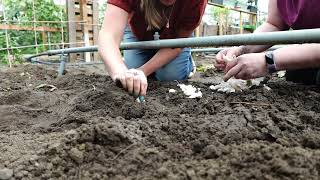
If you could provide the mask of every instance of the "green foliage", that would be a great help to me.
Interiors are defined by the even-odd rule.
[[[228,8],[214,7],[211,10],[213,15],[213,19],[217,21],[218,22],[220,22],[220,17],[221,19],[222,17],[221,21],[222,20],[224,21],[228,19],[230,14],[230,10]]]
[[[33,1],[31,0],[3,0],[4,5],[5,7],[6,15],[8,20],[25,21],[32,21],[33,19],[33,15],[35,12],[36,19],[38,21],[61,21],[61,17],[65,22],[67,16],[66,15],[63,8],[55,4],[54,4],[53,0],[34,0],[35,2],[34,7],[35,5],[35,11],[34,13],[33,10]],[[60,25],[58,24],[50,24],[52,28],[53,27],[60,27]],[[30,23],[21,23],[21,25],[30,25]],[[42,24],[37,23],[36,26],[41,26]],[[61,13],[62,10],[62,15]]]
[[[227,16],[230,14],[230,10],[226,8],[216,7],[213,8],[213,13],[214,17],[218,19],[220,15]]]
[[[33,12],[33,0],[3,0],[3,5],[5,8],[6,20],[10,21],[9,24],[12,24],[24,26],[33,27],[34,24],[26,21],[33,21],[33,15],[35,14],[36,21],[62,21],[60,20],[67,21],[67,16],[64,8],[54,4],[53,0],[34,0],[35,11]],[[20,31],[8,30],[9,46],[12,47],[26,46],[35,45],[35,35],[33,31]],[[36,48],[28,48],[24,49],[15,49],[10,52],[17,59],[21,58],[22,54],[36,54]],[[50,43],[60,43],[62,38],[60,32],[55,32],[53,33],[47,34],[50,39]],[[0,48],[6,48],[6,37],[5,31],[0,31]],[[55,28],[61,28],[61,24],[55,23],[35,23],[35,26],[45,26]],[[37,39],[36,37],[37,44],[44,44],[42,39],[41,32],[36,33]],[[7,58],[7,51],[0,51],[0,60],[2,61]],[[46,50],[46,47],[39,47],[37,50],[42,51]],[[0,14],[0,20],[4,20],[4,16]],[[64,35],[64,39],[68,38],[66,32]],[[64,28],[66,28],[66,24],[63,24]]]

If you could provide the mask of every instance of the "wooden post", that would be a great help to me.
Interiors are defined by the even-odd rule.
[[[253,15],[253,24],[256,28],[257,27],[257,23],[258,19],[257,21],[257,15]]]
[[[34,32],[34,37],[36,48],[36,53],[38,54],[39,53],[38,50],[37,36],[36,25],[36,17],[35,12],[36,14],[35,7],[35,1],[34,0],[32,1],[33,15],[33,22],[34,20],[33,24]]]
[[[195,30],[195,37],[200,37],[200,26],[198,26]]]
[[[73,43],[77,41],[76,36],[76,31],[77,29],[75,21],[76,21],[75,14],[75,0],[67,0],[67,4],[68,20],[68,31],[69,43],[73,42]],[[77,58],[77,55],[75,54],[70,54],[69,59],[70,62],[75,62]],[[69,45],[71,48],[76,47],[76,44],[71,44]]]
[[[250,24],[255,27],[257,26],[257,15],[255,14],[250,14]]]
[[[42,44],[47,44],[47,36],[45,31],[43,31],[41,32],[42,40]],[[45,23],[40,23],[42,24],[42,27],[46,26],[43,24]],[[44,48],[45,49],[47,49],[45,45]]]
[[[61,25],[60,23],[61,31],[61,37],[62,49],[66,48],[65,47],[65,43],[64,45],[65,42],[64,37],[64,31],[63,16],[63,10],[61,7],[60,14],[60,21]]]
[[[241,11],[240,12],[240,24],[239,22],[240,30],[240,34],[243,34],[243,15]]]
[[[228,17],[226,14],[225,19],[225,35],[228,35],[229,29],[229,24]]]
[[[223,16],[221,12],[219,15],[219,35],[223,35]]]
[[[51,32],[47,32],[48,42],[48,49],[51,50],[52,49],[51,44]]]
[[[99,5],[98,1],[94,1],[91,3],[93,3],[92,7],[93,15],[93,24],[96,24],[94,25],[93,26],[93,45],[97,45],[98,44],[99,30],[100,29],[98,23],[99,25]],[[98,52],[95,52],[94,55],[94,61],[96,61],[100,60],[100,57]]]
[[[82,24],[83,37],[85,44],[85,46],[90,46],[89,31],[88,25],[86,25],[90,22],[88,16],[87,0],[80,0],[80,12],[81,20],[85,22],[86,22],[86,24]],[[90,62],[91,60],[91,54],[88,52],[86,52],[84,58],[86,62]]]

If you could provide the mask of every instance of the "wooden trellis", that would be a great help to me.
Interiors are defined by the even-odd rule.
[[[69,38],[69,42],[84,42],[85,46],[96,45],[98,41],[99,23],[99,5],[97,0],[67,0],[68,19],[69,23],[68,24]],[[78,59],[83,59],[87,62],[95,60],[95,61],[99,60],[98,53],[86,53],[82,54],[74,54],[70,56],[70,61],[74,62]],[[70,47],[78,47],[84,44],[74,44]],[[81,21],[84,23],[73,23],[76,21]]]

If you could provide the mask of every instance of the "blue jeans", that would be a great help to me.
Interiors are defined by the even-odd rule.
[[[184,80],[188,78],[189,74],[193,71],[192,57],[191,52],[191,48],[184,48],[182,52],[173,60],[159,69],[154,73],[156,79],[160,81],[161,81]],[[129,69],[134,68],[138,68],[145,64],[148,61],[156,54],[158,50],[148,50],[138,49],[136,50],[126,50],[124,51],[124,55],[125,63]],[[132,33],[131,29],[127,26],[124,33],[123,42],[136,42],[138,41],[134,34]]]

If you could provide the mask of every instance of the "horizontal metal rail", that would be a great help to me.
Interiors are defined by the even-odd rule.
[[[201,48],[199,49],[192,49],[191,52],[194,53],[205,53],[206,52],[211,53],[215,53],[215,54],[219,52],[225,48]]]
[[[97,65],[104,64],[104,62],[100,61],[96,61],[98,62],[85,62],[71,63],[67,63],[67,66],[77,66],[92,65]],[[58,66],[62,63],[58,62],[51,62],[43,61],[35,60],[31,60],[31,63],[34,63],[46,65],[53,65]]]
[[[211,53],[216,54],[225,49],[226,48],[201,48],[197,49],[192,49],[191,52],[194,53]],[[286,46],[274,46],[270,48],[269,47],[268,51],[271,51],[281,48]]]
[[[320,29],[310,29],[306,30],[299,30],[289,31],[273,32],[259,33],[249,34],[231,35],[217,36],[201,37],[191,38],[171,39],[165,40],[145,41],[126,43],[121,43],[120,48],[121,50],[144,49],[151,49],[172,48],[195,47],[229,46],[250,45],[263,45],[290,44],[313,43],[320,43]],[[30,57],[26,60],[30,60],[35,57],[46,55],[68,54],[72,53],[87,52],[93,52],[98,51],[98,46],[90,46],[88,47],[83,47],[64,49],[56,50],[52,50],[36,55]]]

